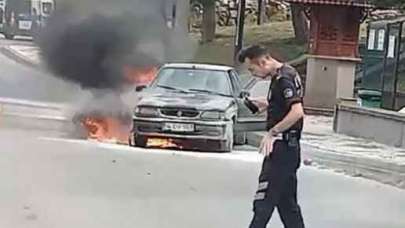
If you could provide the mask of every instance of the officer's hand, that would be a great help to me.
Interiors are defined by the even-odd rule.
[[[249,98],[249,100],[259,108],[259,110],[263,110],[267,108],[268,106],[268,102],[266,97],[257,97],[253,98]]]
[[[259,153],[263,154],[265,156],[269,156],[272,152],[273,151],[274,137],[269,133],[267,133],[262,140],[261,145],[259,149]]]

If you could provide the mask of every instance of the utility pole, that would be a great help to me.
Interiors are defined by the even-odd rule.
[[[246,4],[246,0],[240,0],[239,2],[238,9],[237,22],[236,27],[235,40],[234,53],[234,57],[235,61],[238,60],[236,59],[238,54],[243,47],[244,33],[245,16]]]

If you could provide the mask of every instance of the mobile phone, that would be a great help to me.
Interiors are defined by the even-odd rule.
[[[246,97],[244,99],[244,103],[252,113],[253,114],[255,114],[259,112],[259,108],[250,100]]]

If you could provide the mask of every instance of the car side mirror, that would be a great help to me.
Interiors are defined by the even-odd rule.
[[[245,98],[250,96],[250,93],[248,91],[245,90],[241,91],[241,93],[239,95],[240,98]]]
[[[138,92],[140,92],[146,88],[148,87],[145,85],[139,85],[135,87],[135,91]]]

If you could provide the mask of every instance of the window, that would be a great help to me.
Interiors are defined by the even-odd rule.
[[[52,3],[43,3],[42,6],[42,10],[44,14],[51,14],[52,12],[52,7],[53,9]]]
[[[193,69],[171,68],[166,68],[161,70],[156,81],[153,86],[167,86],[187,91],[192,90],[205,90],[230,96],[231,95],[231,91],[228,78],[228,75],[226,71],[222,71],[199,69]]]
[[[234,71],[230,71],[231,82],[234,94],[238,96],[240,93],[242,89],[241,88],[240,80],[238,76]]]
[[[249,89],[250,95],[252,97],[263,97],[268,95],[269,90],[271,81],[269,80],[257,80],[255,84]]]

